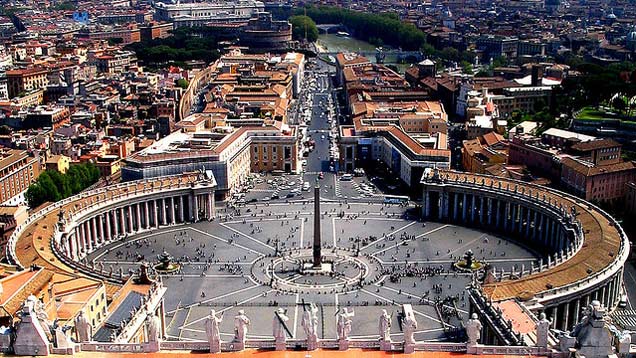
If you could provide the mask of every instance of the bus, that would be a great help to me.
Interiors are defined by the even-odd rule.
[[[384,203],[387,204],[406,204],[408,203],[410,199],[408,196],[392,195],[385,195],[384,198]]]

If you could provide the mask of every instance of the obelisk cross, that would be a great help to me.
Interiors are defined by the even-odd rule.
[[[322,269],[321,252],[321,236],[320,213],[320,186],[316,185],[314,189],[314,230],[313,253],[313,269]]]

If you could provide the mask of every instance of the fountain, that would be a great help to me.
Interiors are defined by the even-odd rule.
[[[164,251],[160,254],[156,256],[159,262],[159,263],[153,266],[155,270],[160,273],[171,273],[176,271],[180,268],[180,264],[172,262],[173,258],[168,252]]]
[[[484,263],[474,259],[474,254],[472,250],[468,250],[464,255],[462,260],[457,261],[454,266],[457,270],[467,272],[472,272],[480,270],[484,267]]]

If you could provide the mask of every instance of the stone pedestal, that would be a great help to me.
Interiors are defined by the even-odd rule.
[[[232,344],[234,348],[234,351],[243,351],[245,348],[245,343],[243,342],[233,342]]]
[[[278,351],[282,351],[286,350],[286,344],[285,340],[276,340],[275,345],[275,350]]]
[[[380,343],[380,350],[385,351],[391,351],[392,349],[392,343],[391,341],[387,341],[381,340]]]
[[[48,340],[44,331],[38,319],[34,315],[35,313],[26,308],[22,320],[17,327],[16,338],[14,345],[14,352],[16,355],[39,356],[49,355],[50,353]]]
[[[160,348],[160,345],[158,341],[154,341],[152,342],[148,342],[144,344],[144,352],[159,352]]]
[[[471,345],[473,344],[467,344],[466,353],[475,355],[477,354],[481,354],[481,345],[477,344]]]
[[[413,343],[406,343],[405,341],[404,346],[404,353],[407,354],[414,353],[415,349],[415,344]]]
[[[340,340],[338,341],[339,345],[339,350],[348,350],[349,348],[349,341],[347,340]]]
[[[318,340],[315,338],[310,338],[308,339],[307,340],[307,350],[314,350],[318,349]]]
[[[221,346],[220,342],[211,342],[210,345],[210,353],[220,353],[221,351]]]

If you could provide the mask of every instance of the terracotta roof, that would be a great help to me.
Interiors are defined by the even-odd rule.
[[[489,147],[504,140],[503,136],[495,132],[490,132],[481,136],[481,140],[485,145]]]
[[[575,143],[571,148],[578,151],[590,151],[605,148],[618,147],[622,145],[610,138],[606,138],[604,139],[594,140],[585,142]]]
[[[610,173],[632,170],[636,170],[636,165],[630,161],[621,162],[613,164],[607,165],[600,165],[585,164],[578,160],[574,159],[570,157],[566,157],[562,159],[562,165],[575,171],[587,177],[592,176]]]

